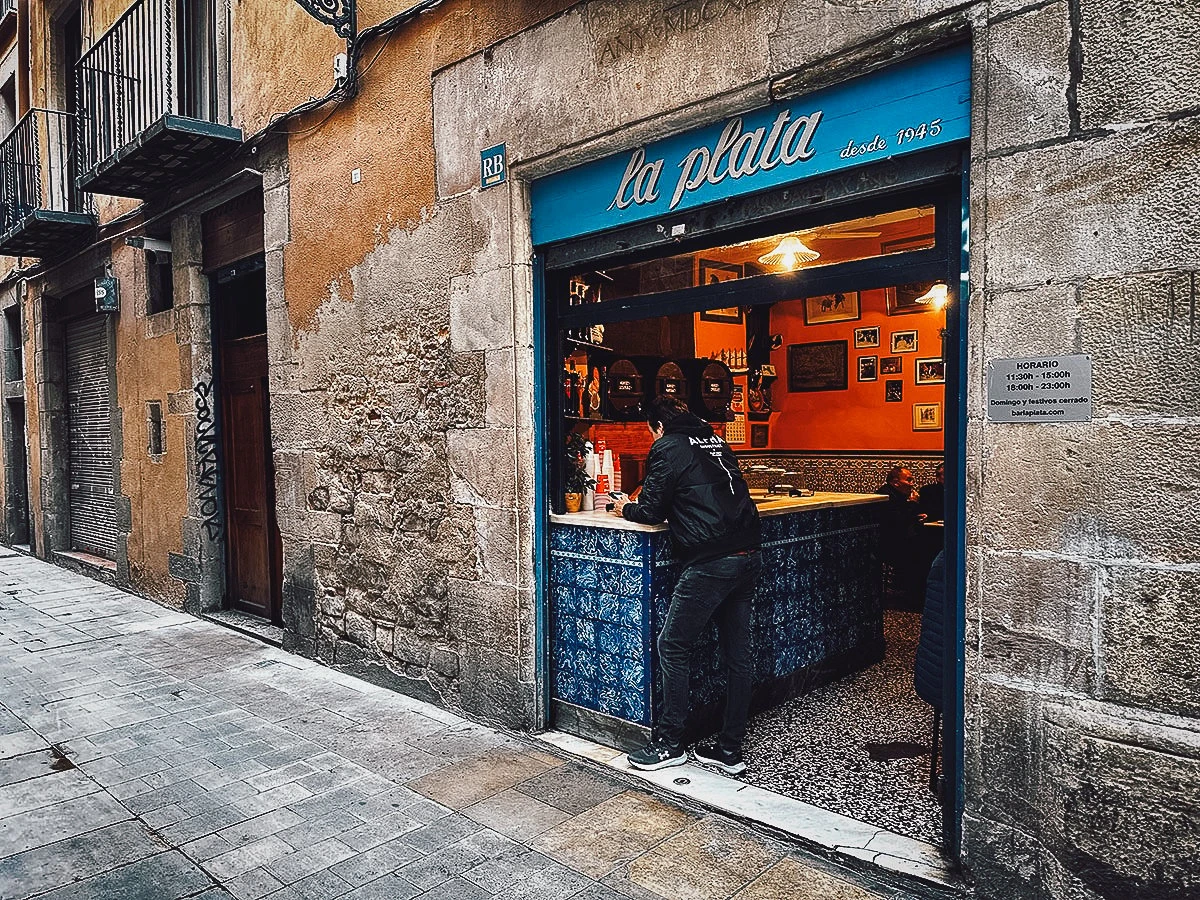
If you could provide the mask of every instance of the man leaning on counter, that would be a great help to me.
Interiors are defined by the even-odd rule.
[[[696,760],[735,775],[745,770],[742,752],[751,694],[753,670],[750,648],[752,601],[761,568],[759,515],[732,450],[710,425],[691,413],[678,398],[661,395],[648,405],[647,422],[653,441],[647,460],[647,473],[637,503],[617,495],[611,513],[632,522],[653,526],[668,521],[674,552],[684,567],[673,592],[663,628],[657,641],[663,684],[663,705],[649,743],[628,755],[630,766],[649,771],[687,762],[683,734],[689,706],[690,664],[696,644],[715,615],[727,671],[727,689],[722,729],[715,741],[700,744],[695,750]]]

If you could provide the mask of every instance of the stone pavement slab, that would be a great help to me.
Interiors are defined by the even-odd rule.
[[[0,898],[72,900],[335,900],[639,900],[819,898],[833,900],[915,900],[921,895],[844,870],[719,816],[698,814],[656,797],[622,776],[548,753],[542,746],[347,676],[225,628],[164,608],[29,557],[0,555]]]
[[[199,892],[212,885],[209,877],[179,853],[170,851],[136,861],[83,881],[54,890],[41,896],[38,900],[128,900],[132,898],[153,896],[157,900],[177,900],[204,897]],[[215,889],[210,896],[213,900],[222,893]]]

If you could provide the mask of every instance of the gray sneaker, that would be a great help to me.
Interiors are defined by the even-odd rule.
[[[686,749],[682,746],[672,744],[661,738],[655,738],[643,747],[628,754],[628,761],[633,768],[641,770],[655,770],[685,764],[687,760]]]
[[[694,751],[695,758],[700,763],[715,767],[730,775],[739,775],[746,771],[746,766],[740,751],[729,751],[724,749],[715,741],[708,741],[697,746]]]

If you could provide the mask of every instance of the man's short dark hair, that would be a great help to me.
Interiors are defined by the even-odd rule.
[[[647,423],[654,427],[664,427],[676,418],[689,412],[688,407],[678,397],[667,395],[660,395],[650,402],[647,411]]]
[[[899,482],[901,475],[904,471],[911,471],[905,466],[896,466],[889,470],[886,480],[888,484],[894,485]]]

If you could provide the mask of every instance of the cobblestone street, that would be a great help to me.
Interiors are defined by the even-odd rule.
[[[26,556],[9,553],[0,561],[0,898],[48,897],[99,900],[134,898],[354,898],[475,900],[490,897],[593,900],[696,898],[861,900],[917,896],[876,884],[725,819],[678,807],[580,764],[559,758],[530,742],[351,678],[190,615],[177,613]]]

